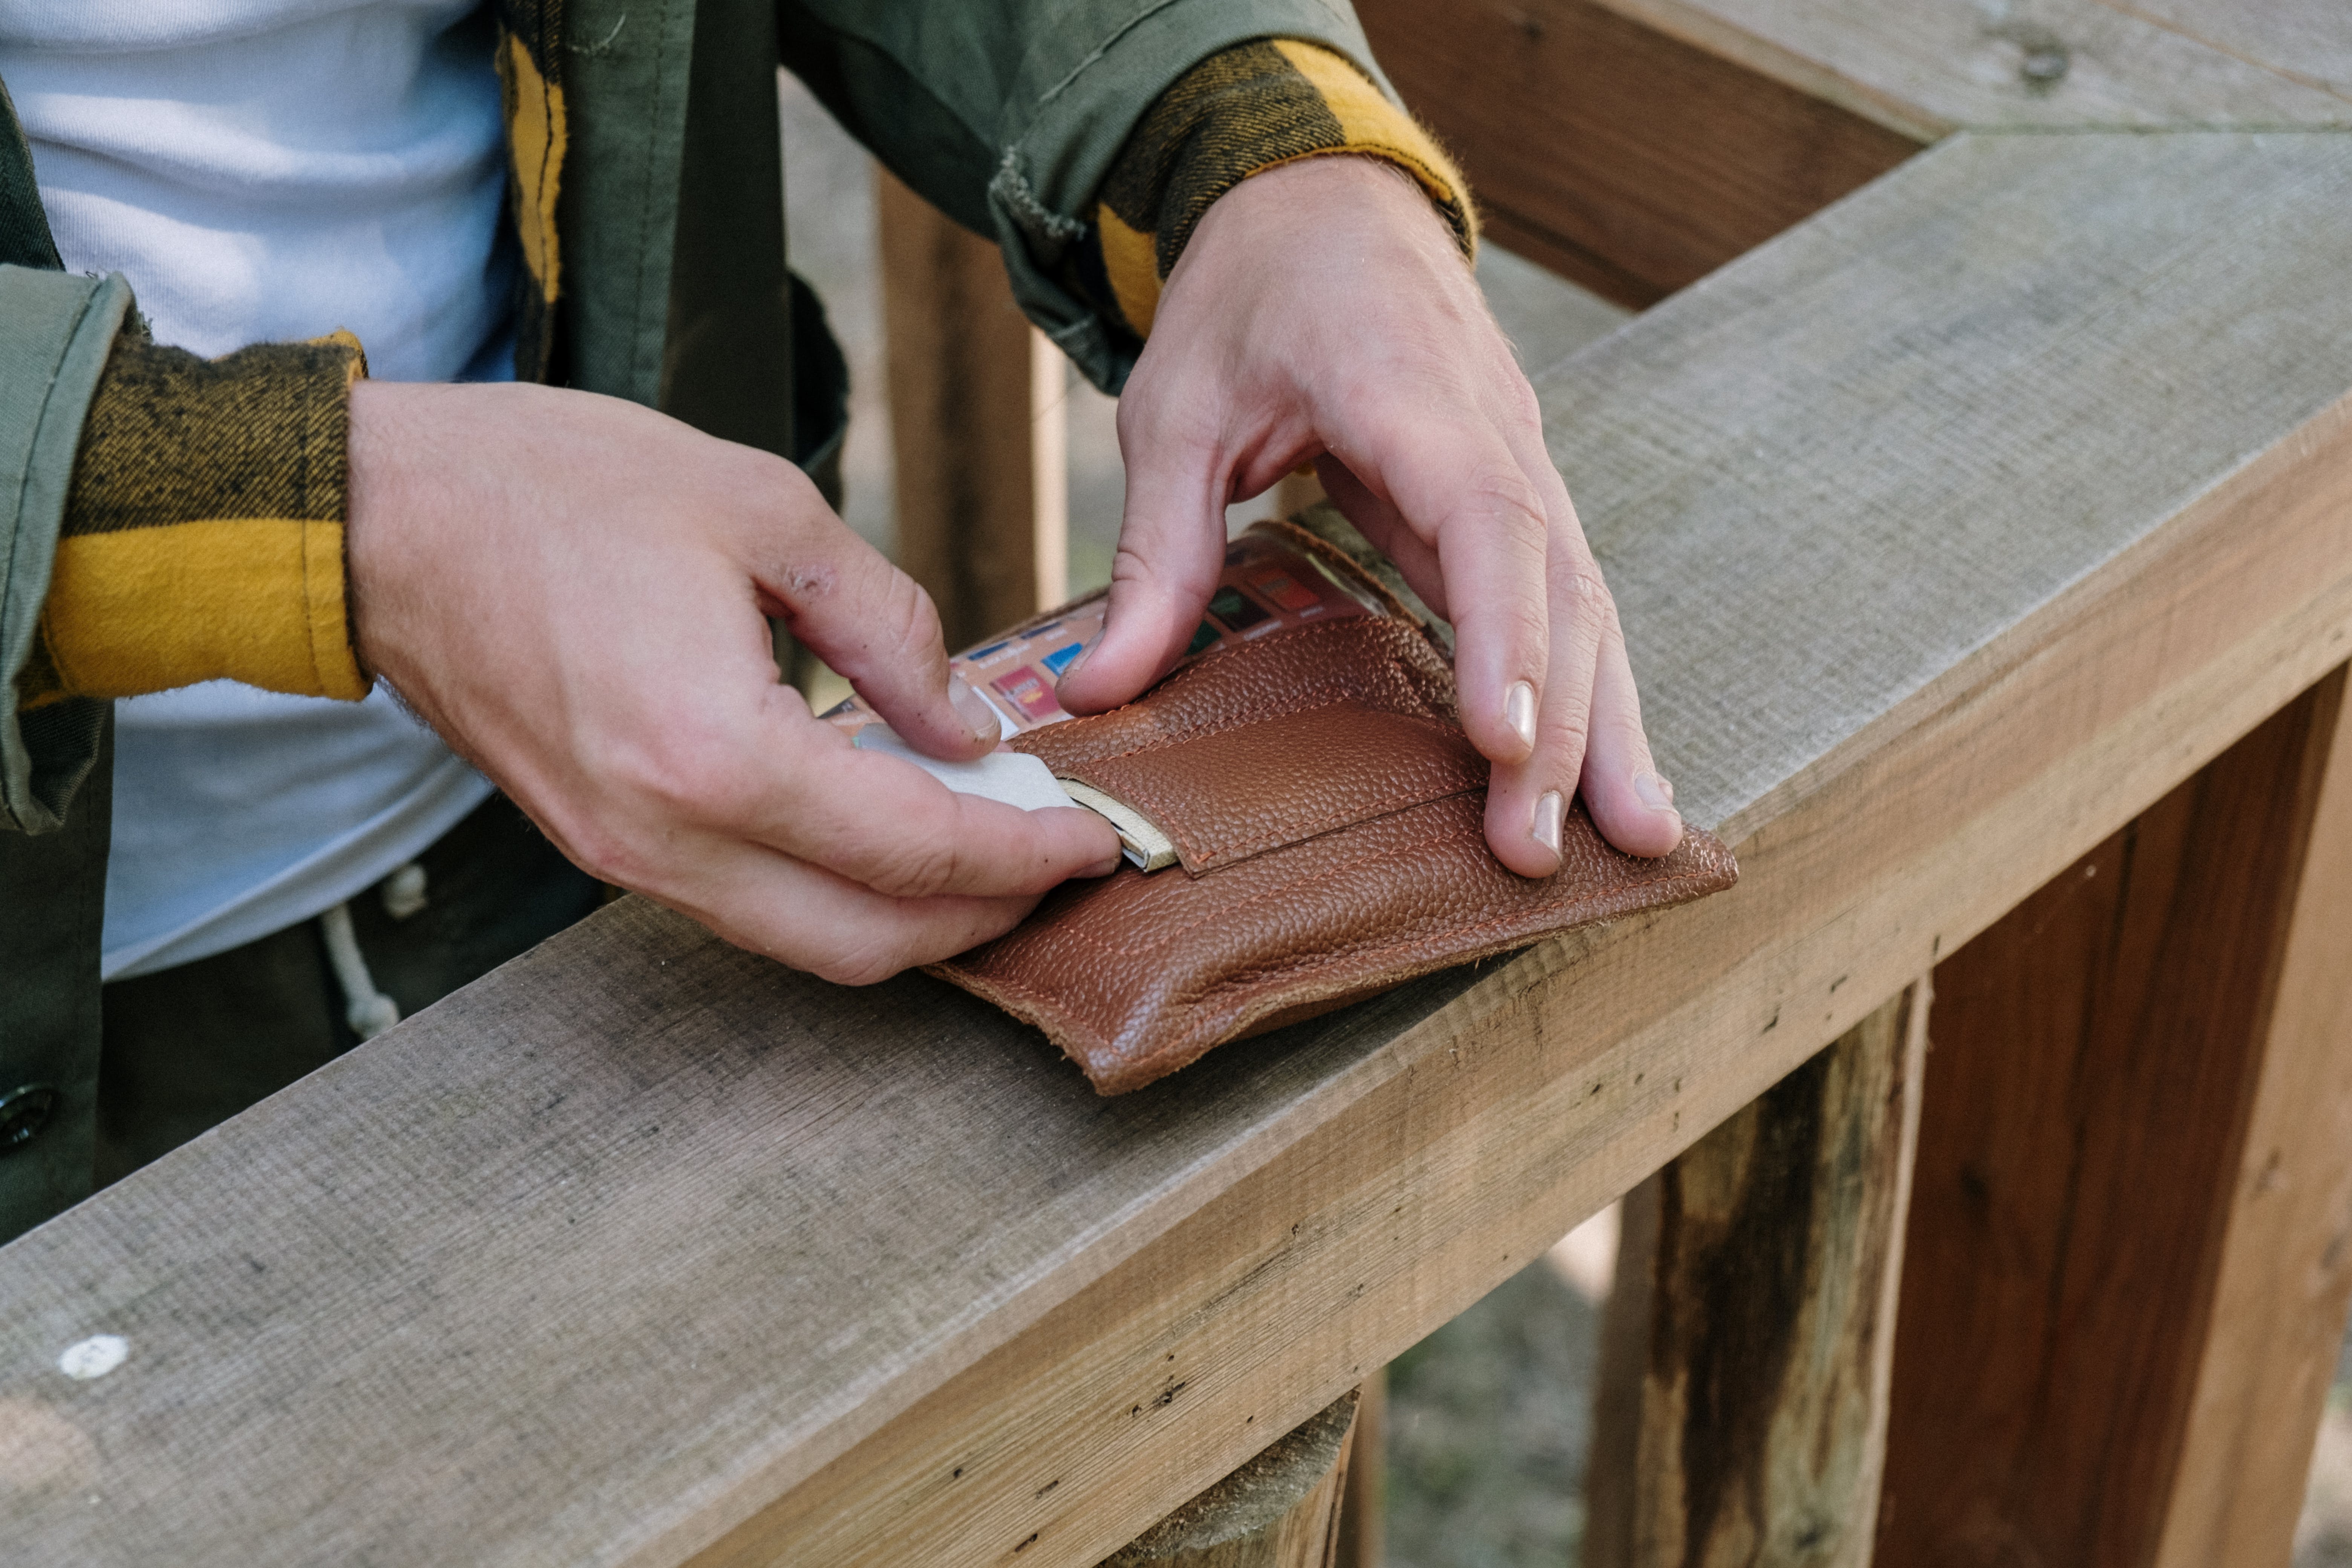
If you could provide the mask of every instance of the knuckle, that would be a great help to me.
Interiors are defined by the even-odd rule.
[[[952,838],[922,842],[893,842],[869,870],[866,884],[878,893],[899,899],[921,899],[938,896],[954,889],[962,868],[962,855]]]
[[[1540,402],[1527,375],[1514,363],[1492,379],[1502,402],[1501,414],[1511,426],[1522,431],[1540,432],[1543,418]]]
[[[943,627],[935,605],[927,592],[904,573],[892,569],[882,616],[894,641],[894,649],[900,658],[910,660],[927,658],[943,647]]]
[[[845,602],[827,616],[828,644],[852,661],[851,673],[910,672],[918,677],[937,668],[944,657],[942,624],[930,596],[912,578],[877,557],[868,563],[877,575],[863,585],[848,586]],[[815,608],[814,594],[800,601],[802,613]],[[828,576],[827,592],[842,585]],[[854,616],[841,613],[854,605]]]
[[[1605,584],[1597,567],[1588,561],[1580,561],[1560,573],[1556,579],[1557,591],[1563,601],[1574,605],[1580,610],[1604,614],[1613,612],[1613,604]]]
[[[1550,748],[1556,754],[1570,758],[1580,758],[1589,744],[1592,714],[1587,702],[1559,703],[1558,711],[1547,715],[1543,729]]]
[[[709,504],[763,533],[789,533],[795,531],[810,504],[824,504],[812,481],[795,465],[774,454],[730,441],[711,440],[696,456],[695,468],[700,493]]]
[[[1622,637],[1614,600],[1597,567],[1587,558],[1559,574],[1555,581],[1554,596],[1557,618],[1566,618],[1581,645],[1597,650],[1612,639]]]
[[[550,834],[564,855],[585,872],[602,881],[635,890],[647,886],[653,870],[649,860],[627,837],[594,821],[568,825],[558,834]]]
[[[1540,535],[1549,527],[1541,493],[1528,475],[1515,468],[1491,468],[1474,478],[1465,489],[1468,497],[1484,521]]]
[[[665,819],[698,824],[740,820],[756,794],[733,748],[683,725],[658,746],[635,749],[613,767],[613,775],[656,821]]]

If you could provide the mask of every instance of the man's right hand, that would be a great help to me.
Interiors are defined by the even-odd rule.
[[[907,763],[859,750],[777,678],[765,616],[774,616],[857,689],[909,743],[940,759],[972,759],[997,743],[997,724],[977,695],[951,684],[936,614],[924,592],[847,530],[793,466],[615,398],[523,384],[454,385],[359,382],[351,392],[349,555],[353,636],[362,659],[449,743],[497,783],[582,868],[692,916],[730,942],[842,983],[865,984],[952,954],[1010,928],[1056,882],[1115,868],[1120,849],[1108,824],[1078,807],[1034,812],[954,793]]]

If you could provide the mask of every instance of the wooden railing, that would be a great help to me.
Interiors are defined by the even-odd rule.
[[[1541,945],[1214,1055],[1153,1089],[1104,1102],[1027,1029],[919,976],[846,992],[746,955],[641,900],[625,900],[0,1252],[0,1554],[38,1563],[992,1563],[1087,1568],[1318,1410],[1615,1197],[1636,1192],[1609,1334],[1589,1561],[1916,1562],[1964,1539],[1988,1559],[2081,1563],[2280,1563],[2352,1281],[2352,783],[2339,717],[2352,626],[2352,106],[2328,64],[2286,60],[2268,11],[2051,0],[2030,27],[1927,0],[1522,0],[1439,8],[1388,0],[1364,7],[1390,68],[1493,195],[1496,233],[1654,307],[1537,378],[1552,444],[1624,613],[1653,735],[1686,813],[1738,846],[1744,879],[1721,898]],[[58,1353],[98,1332],[126,1338],[129,1359],[94,1382],[62,1377]],[[1557,85],[1573,71],[1609,87],[1605,115]]]

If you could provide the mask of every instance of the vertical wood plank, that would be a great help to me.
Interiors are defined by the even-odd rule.
[[[1387,1370],[1381,1367],[1360,1388],[1355,1427],[1349,1440],[1347,1474],[1338,1524],[1332,1568],[1381,1568],[1385,1556]]]
[[[1427,119],[1461,162],[1495,241],[1628,307],[1645,308],[1873,179],[1916,152],[1921,142],[1586,0],[1468,0],[1440,6],[1415,0],[1359,0],[1367,34],[1407,104]]]
[[[2352,726],[2341,722],[2341,697],[2323,687],[2305,757],[2324,763],[2269,1014],[2262,1066],[2228,1197],[2211,1313],[2191,1391],[2179,1476],[2167,1507],[2157,1561],[2163,1568],[2198,1568],[2215,1563],[2285,1563],[2289,1558],[2315,1439],[2352,1304]]]
[[[1867,1564],[1874,1542],[1908,1158],[1916,1138],[1927,994],[1916,986],[1896,997],[1689,1150],[1628,1199],[1618,1276],[1603,1332],[1604,1363],[1588,1485],[1587,1568],[1641,1568],[1684,1563]]]
[[[1014,304],[996,247],[957,225],[877,166],[877,209],[897,489],[898,562],[933,598],[949,647],[968,646],[1057,600],[1066,579],[1066,447],[1060,355],[1041,339]]]
[[[2352,779],[2339,767],[2341,670],[2287,707],[1940,965],[1895,1363],[1882,1551],[1902,1564],[2284,1563],[2352,1278],[2346,1256],[2352,1215],[2352,930],[2340,912],[2352,891]]]
[[[1152,1529],[1104,1562],[1100,1568],[1336,1568],[1340,1544],[1340,1520],[1352,1470],[1351,1458],[1363,1436],[1361,1390],[1330,1406],[1155,1525]]]

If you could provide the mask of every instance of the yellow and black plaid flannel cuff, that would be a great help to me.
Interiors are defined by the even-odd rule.
[[[357,700],[370,688],[350,641],[344,537],[347,495],[348,386],[365,373],[361,345],[348,332],[305,343],[256,345],[212,362],[125,333],[114,350],[87,415],[32,663],[18,681],[20,707],[68,696],[126,697],[224,677],[277,691]]]
[[[1343,57],[1316,44],[1276,38],[1238,45],[1208,58],[1161,95],[1125,143],[1101,191],[1097,213],[1103,264],[1119,310],[1139,337],[1148,335],[1162,286],[1201,217],[1217,198],[1251,175],[1303,158],[1342,153],[1375,156],[1408,172],[1426,192],[1468,258],[1475,253],[1475,219],[1463,178],[1432,136]]]

